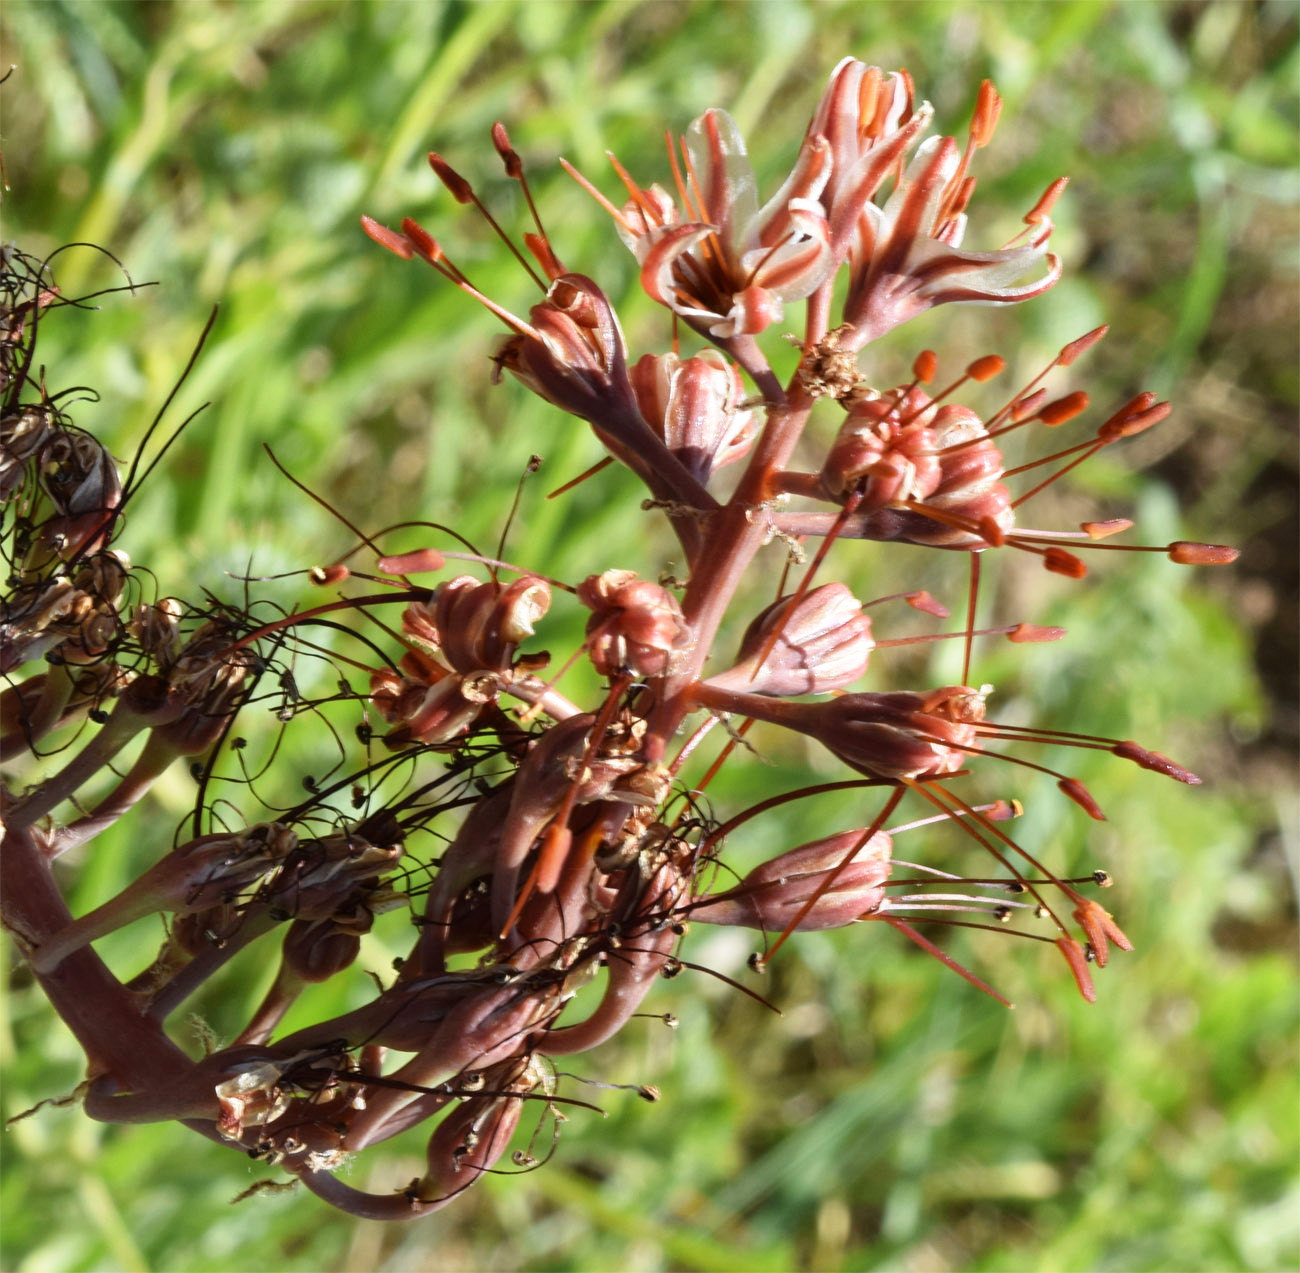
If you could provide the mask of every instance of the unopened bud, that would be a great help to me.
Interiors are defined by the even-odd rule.
[[[882,831],[867,838],[865,829],[854,829],[797,847],[782,854],[750,872],[735,888],[714,896],[706,896],[691,912],[691,920],[718,925],[747,927],[769,932],[783,931],[795,918],[802,907],[825,885],[825,890],[798,923],[799,930],[819,930],[843,926],[877,910],[885,896],[884,884],[891,871],[892,839]]]
[[[749,626],[743,638],[736,666],[710,679],[709,683],[752,693],[778,697],[827,692],[850,685],[866,672],[873,643],[870,618],[862,613],[861,604],[842,583],[830,583],[812,590],[799,599],[784,597],[763,611]]]
[[[748,451],[759,424],[759,413],[754,409],[741,409],[745,387],[739,369],[714,350],[707,350],[685,361],[673,353],[643,356],[628,372],[641,415],[694,476],[706,483],[712,471],[741,458]]]
[[[669,669],[672,655],[689,639],[689,631],[676,598],[659,584],[639,579],[633,571],[614,569],[587,578],[577,589],[577,598],[594,612],[586,627],[589,643],[588,652],[596,669],[604,676],[626,670],[641,676],[659,675]]]

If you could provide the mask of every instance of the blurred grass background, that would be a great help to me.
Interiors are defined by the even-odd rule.
[[[1101,798],[1111,821],[1089,825],[1044,785],[995,771],[989,791],[1030,802],[1017,834],[1061,871],[1107,866],[1118,882],[1105,899],[1139,948],[1100,975],[1097,1007],[1077,1001],[1057,958],[995,939],[946,943],[1019,1005],[1009,1014],[884,930],[805,935],[777,959],[764,985],[782,1018],[699,974],[663,984],[646,1006],[681,1018],[675,1034],[650,1020],[573,1067],[596,1079],[659,1084],[662,1104],[599,1092],[609,1118],[575,1117],[550,1165],[520,1181],[494,1177],[449,1210],[409,1228],[353,1222],[292,1193],[227,1203],[264,1171],[173,1126],[110,1129],[58,1108],[12,1126],[2,1142],[0,1264],[5,1270],[808,1269],[1288,1269],[1300,1265],[1294,889],[1297,39],[1294,3],[966,4],[753,3],[67,3],[9,0],[3,10],[5,235],[38,257],[73,239],[107,246],[148,289],[57,316],[40,335],[51,385],[97,389],[73,414],[127,458],[177,377],[213,304],[221,307],[212,338],[171,419],[211,400],[137,500],[122,544],[172,592],[222,591],[221,571],[298,569],[334,554],[345,535],[272,470],[259,445],[366,526],[428,516],[493,544],[528,454],[545,455],[512,537],[513,556],[565,578],[617,564],[659,570],[666,554],[627,478],[608,472],[557,504],[540,496],[599,457],[594,440],[514,385],[489,386],[494,323],[434,277],[369,245],[356,217],[420,218],[485,291],[517,309],[534,302],[525,279],[480,224],[439,190],[422,157],[435,147],[477,182],[508,227],[523,217],[486,138],[493,119],[507,121],[561,255],[615,297],[635,353],[666,342],[664,316],[636,292],[633,264],[603,216],[552,162],[562,152],[609,191],[608,145],[644,180],[664,177],[662,134],[716,104],[737,115],[766,191],[783,175],[830,69],[845,54],[911,70],[943,127],[962,135],[979,80],[991,76],[1007,101],[998,137],[980,156],[970,247],[1000,244],[1053,176],[1071,174],[1057,232],[1068,280],[1027,308],[935,310],[865,355],[864,368],[886,386],[928,345],[953,368],[986,351],[1005,354],[1018,384],[1069,339],[1106,318],[1113,334],[1074,371],[1101,412],[1147,386],[1175,399],[1169,422],[1085,468],[1043,523],[1137,512],[1144,542],[1199,537],[1244,545],[1232,572],[1181,571],[1160,558],[1101,559],[1081,586],[999,560],[987,612],[1069,627],[1061,645],[986,649],[975,671],[998,686],[997,715],[1146,741],[1208,776],[1193,792],[1119,764],[1057,757]],[[78,1051],[14,960],[0,1026],[6,1117],[75,1086]],[[917,586],[960,597],[961,563],[916,549],[844,545],[825,576],[852,578],[863,597]],[[68,888],[75,910],[97,904],[128,879],[150,847],[134,818],[128,834],[101,838]],[[717,799],[727,808],[814,776],[809,756],[778,752]],[[863,815],[848,801],[763,827],[741,852],[770,851]],[[363,1157],[352,1178],[370,1188],[399,1187],[421,1170],[419,1139]],[[873,689],[954,679],[953,650],[930,660],[876,657]],[[974,851],[948,830],[918,834],[904,855],[976,872]],[[696,930],[684,954],[736,976],[752,943]],[[58,258],[65,291],[113,285],[110,264],[83,248]],[[246,984],[199,1005],[221,1030],[262,993],[255,963]],[[153,828],[164,843],[193,792],[180,776],[160,788]],[[113,949],[130,969],[152,953],[153,930]],[[918,630],[914,617],[883,617],[882,635]]]

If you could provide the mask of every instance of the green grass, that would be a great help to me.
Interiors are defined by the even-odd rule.
[[[764,988],[781,1018],[700,974],[663,984],[646,1006],[681,1018],[675,1034],[649,1019],[571,1067],[602,1082],[658,1084],[661,1104],[592,1089],[609,1116],[575,1115],[549,1165],[519,1181],[495,1177],[448,1211],[408,1228],[354,1223],[295,1193],[228,1201],[265,1172],[175,1126],[110,1128],[50,1107],[6,1132],[0,1184],[0,1267],[20,1273],[104,1270],[702,1269],[1282,1270],[1298,1264],[1295,924],[1284,847],[1295,850],[1285,727],[1269,710],[1284,656],[1265,644],[1253,665],[1251,628],[1286,600],[1289,435],[1295,419],[1296,11],[1294,5],[717,3],[121,4],[11,1],[4,7],[6,236],[37,255],[76,239],[103,244],[151,289],[105,298],[98,313],[61,312],[40,337],[52,384],[99,390],[73,417],[129,457],[217,305],[214,333],[169,420],[210,401],[133,504],[123,545],[174,593],[240,588],[221,572],[271,574],[332,557],[348,536],[277,474],[260,447],[363,525],[430,517],[494,545],[528,455],[544,454],[510,538],[515,557],[569,579],[615,564],[658,570],[668,550],[627,479],[608,472],[557,505],[541,496],[600,457],[594,439],[513,384],[490,385],[494,323],[448,286],[368,244],[356,218],[417,216],[485,292],[518,309],[534,303],[526,280],[480,223],[440,191],[422,156],[434,147],[477,182],[507,227],[524,223],[486,135],[494,118],[507,121],[562,257],[614,296],[634,349],[662,345],[668,331],[606,219],[553,163],[563,153],[610,192],[607,146],[643,178],[665,176],[661,133],[718,104],[739,118],[766,190],[783,175],[829,70],[846,53],[911,70],[942,126],[959,131],[986,75],[1007,99],[997,139],[980,157],[970,245],[997,245],[1055,175],[1073,175],[1058,221],[1068,281],[1030,307],[934,311],[869,351],[863,367],[886,386],[928,345],[952,367],[997,351],[1026,379],[1067,340],[1106,318],[1113,332],[1076,375],[1101,410],[1150,385],[1178,404],[1167,424],[1084,470],[1061,500],[1066,520],[1136,511],[1144,541],[1207,537],[1248,546],[1235,574],[1182,572],[1159,557],[1105,561],[1080,585],[1000,561],[989,612],[1069,627],[1061,645],[990,648],[978,664],[1002,715],[1147,742],[1210,778],[1193,792],[1121,765],[1067,760],[1104,804],[1110,821],[1085,828],[1050,786],[994,772],[990,792],[1025,798],[1024,839],[1070,872],[1106,865],[1118,882],[1106,899],[1139,948],[1100,974],[1097,1007],[1075,1000],[1058,960],[995,938],[950,947],[1018,1004],[1009,1014],[881,929],[804,935],[775,961]],[[0,1026],[6,1116],[76,1086],[80,1056],[15,960]],[[959,596],[961,565],[915,549],[837,548],[828,577],[852,577],[864,597],[918,586]],[[76,910],[95,905],[131,877],[139,829],[97,840],[70,893]],[[715,794],[724,809],[813,776],[807,755],[781,752]],[[355,1178],[382,1191],[422,1171],[419,1136],[361,1159]],[[198,1006],[220,1031],[261,992],[254,958]],[[952,650],[929,664],[876,656],[871,688],[956,679]],[[686,957],[741,976],[749,942],[697,929]],[[122,281],[104,258],[77,248],[59,258],[69,292]],[[159,786],[155,822],[164,840],[193,794],[182,775]],[[150,952],[157,931],[141,925],[104,950],[128,967]],[[974,853],[943,829],[916,856],[970,867]],[[768,850],[805,839],[803,822],[762,831]],[[801,813],[833,830],[856,812],[843,804]],[[329,985],[315,1005],[332,1012],[365,985]],[[381,968],[388,946],[376,939],[361,963]]]

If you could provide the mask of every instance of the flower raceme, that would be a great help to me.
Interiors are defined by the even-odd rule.
[[[1114,517],[1062,532],[1023,527],[1024,503],[1097,452],[1160,422],[1171,407],[1143,393],[1113,411],[1092,434],[1027,464],[1008,463],[1005,439],[1014,429],[1058,430],[1087,410],[1087,394],[1042,383],[1099,343],[1104,327],[1074,340],[994,411],[972,396],[1006,368],[988,353],[937,387],[938,354],[922,351],[906,384],[878,386],[858,359],[868,342],[941,303],[1015,303],[1048,291],[1062,271],[1049,246],[1055,180],[1011,243],[984,253],[964,248],[973,155],[991,141],[1002,103],[990,84],[979,89],[967,138],[925,137],[934,115],[910,79],[848,58],[835,68],[778,191],[764,203],[739,129],[723,110],[706,110],[669,150],[672,188],[640,184],[615,160],[628,197],[617,207],[587,182],[639,263],[641,288],[669,311],[661,345],[632,351],[600,276],[567,269],[534,204],[521,159],[498,123],[491,144],[533,218],[518,247],[494,221],[467,178],[434,152],[428,162],[456,203],[477,208],[507,244],[539,295],[515,310],[479,292],[429,231],[408,217],[394,231],[365,216],[364,233],[404,261],[418,259],[505,324],[492,362],[561,414],[601,459],[629,469],[677,542],[656,564],[628,559],[660,542],[647,533],[603,561],[595,537],[573,539],[592,559],[566,581],[548,564],[485,556],[452,528],[428,522],[357,531],[329,566],[303,567],[320,604],[249,593],[242,607],[153,597],[151,577],[114,546],[130,494],[107,451],[61,416],[34,367],[36,313],[51,321],[62,302],[44,265],[5,255],[0,362],[11,383],[0,414],[0,499],[11,580],[0,613],[3,746],[26,763],[21,797],[6,801],[0,892],[4,921],[94,1064],[85,1107],[95,1118],[183,1120],[294,1176],[326,1202],[368,1219],[411,1219],[441,1208],[505,1159],[531,1168],[539,1115],[559,1125],[565,1100],[547,1057],[587,1051],[633,1023],[656,981],[689,967],[678,954],[693,922],[747,927],[765,935],[755,971],[796,931],[881,920],[991,995],[920,929],[955,922],[1055,945],[1085,998],[1095,998],[1091,969],[1132,943],[1086,888],[1110,877],[1060,878],[1003,827],[1022,806],[968,800],[965,775],[1000,762],[1047,775],[1094,820],[1103,812],[1079,780],[1023,757],[1032,743],[1101,751],[1192,786],[1196,775],[1135,742],[990,720],[976,673],[985,637],[1057,641],[1065,630],[1022,622],[975,628],[982,563],[1013,546],[1072,579],[1087,573],[1077,549],[1161,551],[1177,564],[1224,564],[1234,550],[1187,541],[1136,550],[1109,541],[1131,523]],[[49,864],[123,820],[178,757],[189,763],[198,798],[163,856],[115,897],[74,919]],[[887,637],[873,606],[901,598],[919,616],[949,617],[925,586],[864,602],[861,587],[821,576],[834,560],[905,544],[967,554],[972,578],[964,621],[952,632]],[[194,1062],[168,1038],[163,1023],[239,952],[280,937],[275,979],[230,1045]],[[774,737],[758,721],[806,741],[838,780],[767,796],[723,822],[713,815],[713,778]],[[800,844],[742,873],[728,861],[751,819],[831,791],[852,792],[851,829]],[[431,1119],[424,1175],[370,1194],[338,1173],[349,1158]],[[891,646],[952,637],[964,642],[962,684],[917,691],[885,681]],[[955,827],[993,860],[992,874],[969,877],[894,856],[902,832],[923,841]],[[154,962],[117,976],[92,947],[130,922],[161,913],[169,924]],[[366,999],[361,939],[414,935],[392,978]],[[321,1021],[289,1016],[307,985],[347,976],[349,1010]],[[783,382],[758,337],[798,320],[799,365]],[[275,738],[256,763],[245,735],[264,709],[297,746]],[[330,737],[327,773],[302,771],[322,750],[312,724]],[[567,623],[577,635],[552,669],[548,650]]]

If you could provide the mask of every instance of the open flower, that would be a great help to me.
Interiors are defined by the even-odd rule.
[[[967,175],[971,153],[989,139],[1000,101],[987,83],[982,93],[965,155],[952,137],[933,138],[923,143],[883,207],[868,202],[861,208],[850,252],[851,280],[843,317],[854,328],[851,343],[856,349],[933,306],[954,300],[1002,304],[1029,299],[1047,291],[1060,278],[1061,260],[1046,250],[1053,226],[1048,213],[1065,180],[1055,182],[1025,218],[1024,241],[995,251],[971,252],[960,249],[966,226],[965,211],[975,180]],[[1019,280],[1045,261],[1047,273],[1035,281],[1018,285]]]
[[[831,147],[831,171],[820,197],[831,230],[837,264],[848,250],[859,215],[899,160],[932,118],[933,110],[928,101],[913,109],[914,85],[906,71],[885,75],[880,69],[846,57],[835,69],[807,131],[805,146],[815,137],[824,137]]]
[[[825,213],[819,198],[831,170],[831,146],[823,136],[807,137],[789,179],[765,206],[759,208],[756,179],[737,125],[726,112],[711,109],[690,124],[682,142],[685,173],[673,162],[683,212],[661,185],[642,189],[619,167],[631,197],[620,211],[575,172],[574,176],[613,214],[618,232],[640,262],[642,285],[652,298],[674,311],[698,331],[720,340],[758,333],[782,317],[785,302],[807,297],[829,276],[835,265]]]

